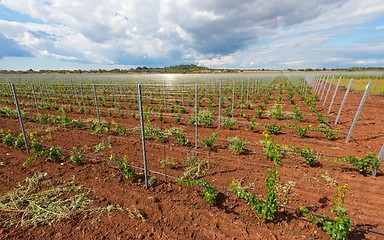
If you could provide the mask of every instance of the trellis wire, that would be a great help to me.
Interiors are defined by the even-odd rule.
[[[376,234],[377,235],[384,236],[384,233],[383,233],[369,229],[363,228],[358,226],[352,225],[351,227],[358,230],[359,231]],[[148,172],[156,174],[169,178],[176,180],[181,180],[182,178],[152,170],[148,170]],[[101,161],[109,162],[113,162],[111,160],[91,155],[86,154],[82,154],[80,155],[85,156],[89,158]],[[218,187],[208,186],[212,189],[226,193],[232,194],[236,194],[234,192],[222,187]],[[295,208],[290,207],[283,205],[279,205],[278,207],[282,209],[284,209],[295,212],[300,212],[300,210]],[[128,165],[131,167],[135,169],[142,170],[146,169],[145,168],[137,166],[132,165]],[[67,152],[71,152],[73,153],[74,151],[61,148],[62,151]],[[49,148],[54,146],[42,144],[42,146],[47,147]],[[320,217],[324,217],[321,215],[314,214],[314,216]],[[264,201],[258,198],[258,201],[262,202],[266,202]],[[384,153],[383,148],[384,150],[384,144],[382,150]],[[200,184],[200,186],[204,186],[202,185]]]

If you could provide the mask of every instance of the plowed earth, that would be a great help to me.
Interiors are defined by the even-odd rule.
[[[244,201],[234,196],[229,190],[229,184],[232,179],[241,179],[244,184],[255,183],[251,191],[264,199],[266,189],[264,181],[267,175],[267,171],[273,164],[265,155],[262,143],[262,128],[257,127],[252,132],[247,127],[252,117],[240,118],[236,109],[237,123],[232,130],[221,128],[214,149],[208,151],[201,143],[197,155],[210,161],[210,167],[203,178],[220,190],[217,205],[211,206],[204,201],[201,187],[182,185],[170,177],[152,173],[158,180],[148,189],[144,188],[142,171],[137,171],[138,176],[133,180],[126,180],[116,163],[107,160],[112,151],[121,159],[125,154],[133,166],[142,166],[142,151],[139,131],[129,131],[123,136],[111,133],[91,134],[92,130],[60,127],[51,123],[41,124],[30,120],[25,122],[26,129],[31,132],[36,132],[38,139],[51,146],[58,146],[69,150],[76,146],[89,146],[85,153],[99,158],[97,159],[84,157],[84,163],[79,166],[71,162],[67,156],[62,162],[52,162],[43,157],[38,159],[25,168],[21,165],[30,156],[23,150],[0,144],[0,195],[14,189],[28,177],[40,172],[47,173],[46,178],[57,181],[70,179],[74,176],[77,184],[91,190],[92,207],[119,206],[125,208],[137,208],[146,220],[132,219],[127,211],[113,211],[99,215],[80,215],[45,226],[0,226],[0,239],[329,239],[328,235],[318,226],[291,210],[280,208],[275,221],[264,221]],[[318,214],[332,215],[332,198],[338,186],[348,182],[349,189],[345,201],[345,206],[353,225],[384,233],[384,214],[383,201],[384,177],[381,172],[375,177],[365,176],[361,174],[348,163],[335,162],[333,158],[349,155],[363,156],[370,152],[378,153],[384,141],[383,124],[378,116],[383,116],[384,98],[380,96],[370,96],[356,127],[352,139],[348,144],[344,141],[362,95],[355,92],[343,110],[338,126],[332,125],[344,92],[339,91],[329,119],[331,128],[340,127],[341,132],[334,141],[327,140],[321,132],[309,132],[305,138],[298,137],[295,129],[286,128],[276,135],[271,135],[277,143],[304,148],[305,144],[314,149],[321,154],[320,161],[321,165],[317,167],[307,166],[301,156],[285,156],[279,169],[280,184],[295,183],[288,192],[279,191],[280,204],[296,209],[301,206],[310,207]],[[150,170],[177,177],[183,177],[185,157],[194,151],[194,126],[187,123],[187,119],[182,119],[180,125],[186,129],[187,136],[193,143],[189,146],[181,146],[173,136],[167,136],[167,141],[153,140],[146,141],[148,164]],[[237,155],[226,149],[227,138],[237,136],[248,140],[247,153]],[[277,120],[271,116],[255,120],[260,123],[295,123],[305,126],[309,124],[318,124],[315,116],[307,116],[301,121],[290,119]],[[127,114],[122,118],[115,116],[110,117],[103,114],[102,120],[108,122],[114,121],[131,128],[139,126],[139,119],[133,119]],[[19,119],[0,117],[0,128],[12,131],[16,136],[20,131]],[[382,239],[380,235],[355,230],[349,235],[350,239]],[[158,122],[155,115],[152,123],[163,130],[176,126],[174,119],[166,116],[163,123]],[[168,156],[179,164],[180,168],[176,170],[161,168],[160,161]],[[216,131],[218,126],[214,123],[213,127],[199,127],[200,138],[206,138]],[[110,142],[112,147],[94,154],[94,147],[103,140]],[[76,106],[73,113],[68,113],[68,119],[89,118],[95,119],[95,115],[87,115],[76,113]],[[286,94],[283,94],[283,109],[290,110]],[[317,109],[325,115],[327,107],[322,108],[322,101],[317,102]],[[31,107],[22,109],[28,114],[35,114],[35,109]],[[300,105],[305,113],[311,112],[303,101]],[[57,111],[41,109],[41,112],[61,115]],[[252,116],[255,110],[245,110],[246,116]],[[266,108],[273,105],[272,100]],[[0,219],[6,215],[2,212]]]

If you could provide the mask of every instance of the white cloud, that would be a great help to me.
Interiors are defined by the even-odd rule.
[[[44,50],[40,51],[39,50],[38,55],[39,57],[43,57],[43,58],[45,57],[52,58],[60,60],[79,60],[78,58],[74,57],[65,56],[49,53],[48,51]]]
[[[361,65],[367,65],[367,66],[371,65],[384,64],[384,60],[382,59],[366,59],[364,60],[357,60],[353,61],[354,64]]]
[[[205,66],[209,65],[218,67],[221,66],[227,66],[235,63],[232,56],[222,56],[224,57],[220,57],[211,59],[203,59],[196,61],[201,65]]]
[[[359,63],[357,54],[348,53],[349,50],[360,53],[366,49],[370,52],[372,48],[382,48],[379,44],[364,45],[357,49],[353,46],[329,46],[326,42],[352,33],[359,25],[376,19],[384,14],[384,6],[381,0],[319,0],[307,1],[289,0],[285,1],[271,0],[244,0],[240,2],[228,0],[134,0],[126,1],[112,0],[108,2],[97,0],[70,1],[64,0],[1,0],[0,5],[40,20],[39,23],[23,23],[0,20],[0,27],[4,36],[26,48],[34,55],[72,61],[106,64],[165,65],[195,62],[213,67],[261,67],[265,68],[318,67],[336,62],[329,59],[342,59],[351,64]],[[377,26],[376,31],[383,27]]]

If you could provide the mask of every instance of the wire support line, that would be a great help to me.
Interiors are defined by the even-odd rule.
[[[183,181],[183,177],[178,177],[164,173],[148,169],[149,172],[155,174],[176,180],[177,181]],[[236,195],[233,191],[226,189],[228,188],[209,186],[201,184],[197,184],[202,187],[207,187],[224,193]],[[382,236],[384,236],[384,233],[383,233],[369,229],[360,227],[355,225],[350,226],[359,231],[370,233]],[[115,163],[114,161],[107,159],[87,154],[80,154],[83,156],[100,161],[111,162]],[[290,207],[283,205],[279,205],[278,208],[287,210],[292,211],[296,213],[301,212],[300,209]],[[328,218],[321,215],[315,214],[313,212],[313,215],[320,218],[324,218],[328,220],[333,221],[333,220]],[[141,170],[144,170],[144,168],[139,166],[129,165],[130,167]],[[62,151],[67,152],[74,153],[74,151],[62,148],[60,148]],[[48,145],[40,143],[45,147],[50,148],[55,147]],[[261,199],[256,200],[263,203],[267,202]],[[303,217],[298,217],[301,218]]]

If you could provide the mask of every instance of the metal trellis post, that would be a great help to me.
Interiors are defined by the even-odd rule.
[[[366,89],[362,98],[358,109],[356,113],[355,117],[353,121],[347,137],[345,143],[349,142],[349,141],[351,137],[357,121],[360,114],[364,105],[364,103],[368,95],[372,82],[369,82],[366,87]]]
[[[149,188],[148,175],[147,163],[146,154],[145,134],[144,122],[143,109],[142,104],[141,85],[137,83],[138,101],[140,118],[141,134],[142,142],[143,160],[144,172],[145,182],[145,186],[147,190]]]
[[[218,118],[218,128],[220,131],[221,119],[221,109],[222,105],[221,107],[222,99],[221,100],[222,96],[222,82],[220,82],[219,85],[219,100],[218,98],[219,103]]]
[[[384,157],[384,144],[383,144],[379,154],[378,157],[379,162],[377,163],[372,172],[371,175],[372,176],[376,177],[377,173],[379,170],[380,166],[382,162],[382,160]]]
[[[327,100],[331,87],[334,80],[334,76],[332,76],[332,78],[329,84],[327,92],[323,103],[323,108],[325,105]]]
[[[342,111],[343,107],[344,106],[349,92],[353,81],[353,78],[351,78],[348,86],[346,91],[342,102],[339,109],[338,114],[337,116],[334,124],[337,124]]]
[[[328,114],[329,114],[333,105],[335,98],[337,94],[338,89],[342,78],[340,77],[339,79],[333,95],[330,105],[328,109]]]
[[[15,88],[13,83],[11,83],[11,88],[17,110],[20,124],[21,126],[24,142],[26,149],[27,154],[31,153],[30,152],[29,143],[27,137],[27,135],[25,129],[19,104],[16,93]]]
[[[97,94],[96,90],[96,87],[97,86],[93,85],[94,92],[95,102],[96,110],[99,124],[101,121],[100,114],[98,104]]]
[[[37,109],[37,114],[39,114],[39,107],[38,102],[36,97],[35,88],[34,90],[34,85],[31,85],[33,95],[35,103],[36,111]]]
[[[326,80],[323,87],[322,92],[320,99],[320,101],[322,101],[325,91],[327,84],[328,84],[329,76],[326,78]]]
[[[197,150],[198,146],[198,115],[199,111],[198,90],[198,84],[195,84],[195,109],[196,107],[195,112],[195,147]]]

